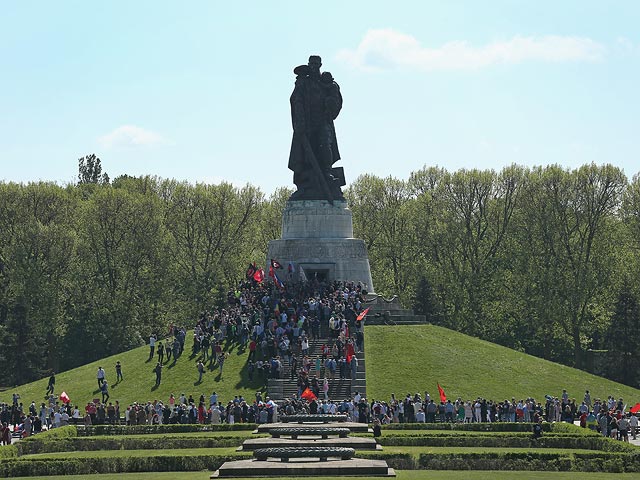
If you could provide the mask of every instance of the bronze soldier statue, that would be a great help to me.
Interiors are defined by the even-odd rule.
[[[334,80],[330,72],[320,72],[321,60],[319,56],[313,55],[309,57],[308,65],[302,65],[295,68],[293,72],[297,75],[294,90],[290,98],[292,122],[294,131],[288,166],[294,173],[294,183],[298,189],[289,200],[328,200],[331,204],[335,200],[344,200],[341,188],[345,183],[343,168],[333,168],[334,163],[340,159],[333,122],[337,117],[342,107],[342,98],[339,86]]]

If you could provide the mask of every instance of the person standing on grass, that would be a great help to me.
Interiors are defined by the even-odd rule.
[[[198,384],[202,382],[202,377],[204,373],[205,368],[203,362],[201,361],[200,360],[197,364],[197,368],[199,376],[198,380]]]
[[[117,383],[123,380],[122,369],[122,367],[120,361],[117,361],[115,366],[116,374],[116,383]]]
[[[149,355],[149,359],[151,359],[155,356],[154,355],[156,340],[155,334],[151,334],[149,341],[150,352]]]
[[[157,348],[158,362],[162,364],[164,359],[164,356],[165,348],[162,342],[160,341],[158,344]]]
[[[154,371],[156,375],[156,380],[155,385],[158,386],[159,386],[161,382],[162,368],[162,364],[158,362],[155,368],[154,367]]]
[[[224,363],[227,357],[227,354],[223,352],[219,355],[218,360],[219,367],[220,373],[219,372],[220,377],[222,377],[223,371]]]
[[[105,373],[104,369],[100,366],[98,369],[96,376],[98,384],[98,388],[100,389],[102,385],[105,380]]]
[[[102,402],[103,403],[105,403],[109,398],[110,397],[108,389],[108,384],[106,380],[104,380],[101,386]]]
[[[55,372],[52,372],[48,382],[46,393],[47,396],[54,393],[55,383],[56,381],[55,376]]]

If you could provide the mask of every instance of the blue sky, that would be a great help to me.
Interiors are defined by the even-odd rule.
[[[510,0],[470,1],[222,2],[105,1],[5,1],[0,14],[0,181],[75,181],[78,157],[96,152],[109,176],[149,174],[189,181],[251,183],[269,193],[279,186],[293,186],[287,163],[291,134],[288,99],[294,83],[293,67],[306,62],[309,54],[319,54],[341,87],[345,105],[335,124],[348,183],[364,173],[404,178],[424,165],[438,165],[452,171],[461,168],[499,169],[513,163],[531,166],[557,163],[571,168],[588,162],[611,163],[624,169],[629,177],[640,171],[640,28],[640,1],[539,1]]]

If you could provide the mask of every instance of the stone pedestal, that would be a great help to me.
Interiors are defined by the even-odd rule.
[[[302,200],[300,201],[288,201],[283,214],[281,239],[270,241],[268,246],[267,267],[271,258],[281,263],[285,269],[282,274],[284,281],[311,279],[316,276],[320,279],[361,282],[366,285],[369,292],[374,291],[367,251],[363,240],[353,238],[352,214],[346,202],[336,201],[332,204],[323,200]],[[288,278],[287,267],[290,262],[294,265],[295,270],[291,278]]]

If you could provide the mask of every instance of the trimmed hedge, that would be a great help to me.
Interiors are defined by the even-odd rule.
[[[383,426],[383,430],[446,430],[466,431],[501,432],[532,432],[533,423],[518,423],[502,422],[500,423],[396,423],[388,424]],[[547,423],[543,423],[543,431],[547,432],[552,431],[552,424]]]
[[[76,426],[63,426],[65,427],[54,428],[44,431],[35,435],[30,436],[22,440],[20,443],[25,442],[33,442],[49,440],[74,438],[78,436],[78,432]]]
[[[376,439],[381,446],[420,446],[443,447],[485,447],[508,448],[553,448],[594,450],[610,452],[632,452],[638,450],[632,445],[599,436],[594,437],[552,436],[543,436],[535,440],[530,436],[504,436],[478,435],[474,436],[458,435],[442,436],[444,435],[432,436],[426,435],[422,436],[389,435]]]
[[[187,433],[212,431],[245,431],[257,429],[257,424],[241,423],[235,424],[220,424],[216,425],[210,424],[180,424],[158,425],[137,425],[133,426],[119,425],[103,425],[77,426],[77,436],[123,435],[157,434],[168,433]]]
[[[435,455],[421,454],[418,462],[420,468],[438,470],[516,470],[539,471],[571,471],[616,473],[640,471],[640,455],[624,453],[606,453],[602,452],[567,454],[556,454],[528,452],[499,453],[474,454],[441,454]]]
[[[145,449],[150,450],[202,448],[235,447],[242,445],[244,437],[182,437],[129,438],[125,436],[108,438],[88,438],[82,437],[58,440],[25,443],[21,442],[15,445],[20,455],[73,451],[123,450],[134,450]]]
[[[528,452],[516,453],[497,453],[443,454],[434,455],[426,454],[420,454],[418,462],[419,468],[433,470],[514,470],[537,471],[572,471],[573,463],[570,455],[563,455],[547,453],[532,453]]]
[[[225,462],[246,458],[246,456],[222,456],[202,455],[200,456],[163,456],[141,457],[111,457],[67,459],[25,459],[5,460],[0,462],[0,475],[4,477],[62,475],[81,475],[103,473],[186,471],[216,470]]]
[[[13,458],[17,457],[18,455],[18,450],[16,446],[14,445],[6,445],[4,446],[0,446],[0,459]]]

